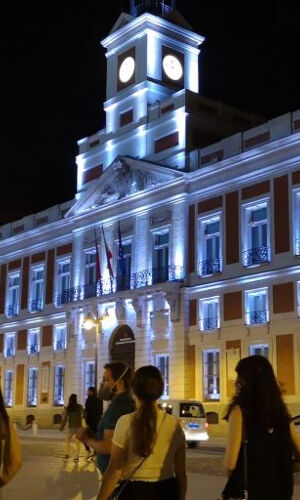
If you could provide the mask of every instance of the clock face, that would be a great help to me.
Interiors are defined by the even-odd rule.
[[[122,83],[127,83],[131,78],[134,72],[135,68],[135,61],[133,57],[129,56],[124,59],[121,64],[119,70],[119,78]]]
[[[182,65],[178,58],[173,55],[169,54],[163,58],[163,68],[168,78],[169,78],[176,81],[181,79],[183,75],[183,70]]]

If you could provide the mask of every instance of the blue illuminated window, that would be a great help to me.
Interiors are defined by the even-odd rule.
[[[161,353],[155,355],[155,366],[160,370],[164,383],[164,391],[162,397],[164,398],[168,398],[169,396],[169,354]]]
[[[20,286],[20,272],[9,274],[8,279],[7,301],[6,310],[6,317],[12,317],[18,315],[19,311]]]
[[[28,382],[27,401],[27,405],[31,407],[35,407],[37,404],[37,393],[38,371],[36,367],[29,367],[28,372]]]
[[[219,297],[213,297],[200,300],[200,315],[199,313],[200,321],[200,330],[206,331],[215,330],[220,327],[220,302]]]
[[[258,344],[250,345],[249,348],[249,355],[258,355],[266,357],[268,360],[269,356],[269,345],[265,343],[260,343],[262,344]]]
[[[246,324],[251,325],[266,323],[269,321],[268,298],[268,291],[269,290],[266,288],[248,291],[245,292],[245,318]]]
[[[6,407],[12,407],[13,403],[13,370],[7,370],[5,371],[4,382],[4,402]]]
[[[205,401],[218,401],[220,398],[220,353],[219,349],[207,349],[203,351],[203,395]]]
[[[55,367],[54,374],[54,405],[57,406],[63,406],[64,404],[64,387],[65,371],[65,367],[60,365],[56,365]]]
[[[247,267],[254,267],[270,261],[270,229],[268,204],[268,200],[267,201],[259,202],[244,207],[243,227],[244,225],[243,234],[243,265]]]
[[[199,276],[209,276],[222,271],[222,258],[221,235],[221,220],[220,215],[215,215],[215,216],[201,220],[200,223],[200,231],[198,247],[199,248],[198,269]]]

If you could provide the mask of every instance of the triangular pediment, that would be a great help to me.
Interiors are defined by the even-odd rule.
[[[125,156],[117,156],[110,166],[104,172],[101,176],[81,197],[66,215],[67,217],[77,214],[90,211],[100,207],[112,204],[124,199],[132,197],[139,193],[148,191],[154,189],[159,186],[184,177],[184,173],[168,167],[164,167]]]
[[[109,35],[117,31],[127,24],[131,22],[134,18],[134,17],[126,13],[121,13],[119,17],[113,26],[109,34]]]

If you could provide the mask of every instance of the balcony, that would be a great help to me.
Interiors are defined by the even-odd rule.
[[[33,312],[42,311],[43,307],[43,303],[42,299],[34,299],[30,301],[29,300],[28,309],[29,311],[33,313]]]
[[[19,313],[19,308],[17,304],[10,304],[6,306],[6,316],[9,318],[17,316]]]
[[[219,328],[219,318],[217,317],[213,317],[209,318],[203,318],[202,321],[202,327],[201,329],[205,331],[210,330],[217,330],[215,329]]]
[[[5,357],[11,357],[15,356],[15,348],[13,347],[7,347],[5,350]]]
[[[216,274],[221,272],[221,259],[210,259],[200,262],[198,267],[199,271],[198,271],[200,276],[207,276]]]
[[[113,278],[103,279],[100,280],[96,283],[81,285],[71,288],[56,296],[55,303],[59,305],[71,303],[86,299],[108,295],[119,291],[132,290],[152,285],[166,282],[181,281],[184,279],[184,268],[177,266],[172,265],[159,268],[148,269],[130,275],[118,276]]]
[[[269,247],[267,246],[261,246],[261,247],[250,249],[246,251],[243,252],[243,265],[246,267],[256,266],[264,263],[269,262]]]
[[[32,345],[28,345],[27,350],[28,354],[35,354],[39,352],[40,348],[38,344],[34,344]]]
[[[267,323],[268,321],[268,312],[267,310],[264,310],[260,311],[251,311],[246,313],[246,324],[250,325],[255,324]]]
[[[53,342],[53,347],[55,351],[62,351],[66,350],[67,344],[66,340],[57,340]]]

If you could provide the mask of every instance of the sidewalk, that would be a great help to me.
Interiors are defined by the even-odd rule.
[[[38,429],[35,435],[32,429],[24,430],[17,428],[18,435],[21,439],[25,439],[30,438],[28,439],[43,440],[64,440],[67,432],[66,428],[62,433],[58,428],[48,429]],[[211,437],[208,441],[202,442],[199,446],[199,448],[205,448],[209,447],[216,448],[225,448],[226,438],[218,437]]]

